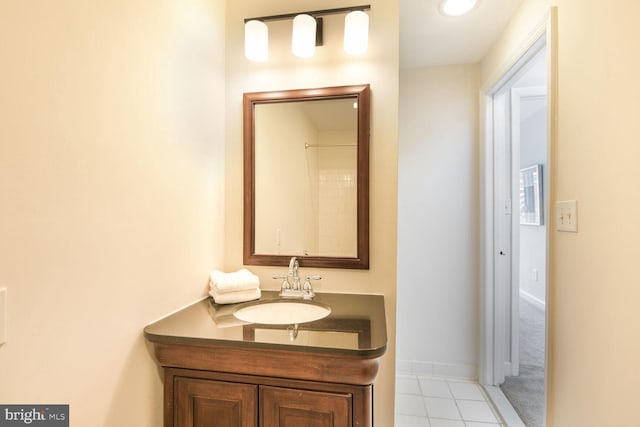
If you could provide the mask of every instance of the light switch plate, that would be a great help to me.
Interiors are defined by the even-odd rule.
[[[0,345],[4,344],[7,340],[7,288],[0,288]]]
[[[567,200],[565,201],[560,201],[556,202],[556,228],[558,231],[573,232],[577,232],[577,200]]]

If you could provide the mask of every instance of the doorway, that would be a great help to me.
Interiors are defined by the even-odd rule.
[[[549,145],[548,69],[547,32],[544,31],[486,94],[485,118],[484,201],[484,227],[483,322],[482,326],[483,348],[481,358],[480,381],[498,406],[507,406],[505,418],[513,418],[507,425],[524,425],[528,427],[542,427],[544,423],[544,386],[546,327],[546,295],[549,187]]]
[[[546,244],[547,228],[544,207],[548,205],[547,122],[547,111],[546,46],[542,47],[524,66],[522,75],[510,81],[505,90],[508,97],[509,108],[505,109],[511,129],[509,142],[511,150],[510,169],[512,210],[510,255],[506,256],[511,265],[511,281],[505,284],[511,288],[505,295],[510,299],[506,303],[507,311],[511,303],[512,321],[509,330],[504,375],[500,387],[520,418],[527,427],[543,427],[544,403],[546,282]]]

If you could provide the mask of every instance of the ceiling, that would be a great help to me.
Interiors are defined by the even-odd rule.
[[[445,17],[438,10],[440,0],[400,0],[400,68],[412,68],[471,63],[480,62],[498,38],[523,0],[479,0],[475,9],[467,15],[459,17]]]
[[[358,101],[356,97],[342,99],[325,99],[308,101],[299,103],[304,113],[319,131],[357,131],[357,110],[354,106],[354,101]]]

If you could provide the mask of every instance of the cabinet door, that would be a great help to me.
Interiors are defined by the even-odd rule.
[[[244,384],[180,377],[175,377],[175,404],[174,413],[176,427],[257,427],[257,385]]]
[[[260,427],[352,427],[352,395],[348,393],[332,393],[284,388],[260,386]]]

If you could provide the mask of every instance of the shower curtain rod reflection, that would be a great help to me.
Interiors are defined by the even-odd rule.
[[[342,147],[355,147],[358,145],[356,144],[341,144],[329,145],[325,145],[309,144],[305,143],[305,149],[310,148],[323,148]]]

